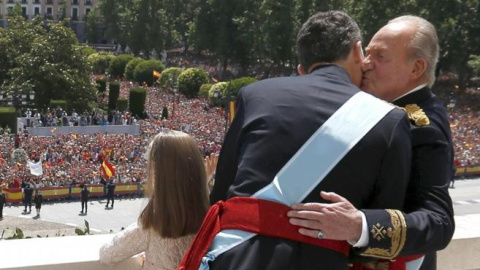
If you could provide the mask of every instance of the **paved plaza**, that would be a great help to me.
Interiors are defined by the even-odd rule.
[[[116,197],[114,208],[105,208],[106,203],[106,199],[102,198],[94,198],[89,201],[88,210],[88,215],[83,215],[80,213],[81,205],[79,200],[64,200],[47,202],[43,204],[40,217],[36,217],[35,209],[33,204],[32,213],[23,213],[24,206],[20,205],[4,206],[4,219],[0,221],[0,234],[7,228],[12,229],[18,227],[22,229],[26,236],[37,237],[37,235],[44,237],[48,235],[50,237],[58,235],[75,235],[75,228],[84,228],[85,219],[89,222],[91,231],[94,234],[116,232],[136,221],[141,211],[146,204],[146,199],[135,197]],[[473,236],[480,237],[480,178],[476,179],[464,180],[457,180],[455,184],[456,189],[450,189],[450,193],[454,202],[455,214],[457,226],[456,227],[455,238],[467,238]],[[13,232],[10,230],[6,230],[4,238]]]

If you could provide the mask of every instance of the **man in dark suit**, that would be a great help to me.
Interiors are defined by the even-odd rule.
[[[114,180],[110,180],[106,187],[107,191],[107,201],[106,208],[110,207],[109,206],[110,201],[112,202],[111,206],[113,209],[114,205],[114,198],[115,190],[116,184],[115,186]]]
[[[88,200],[90,191],[88,190],[86,185],[84,183],[82,188],[81,195],[81,203],[82,207],[81,214],[85,213],[85,216],[87,214],[88,206]],[[112,202],[112,207],[113,205],[113,200]],[[85,212],[84,211],[85,208]]]
[[[4,184],[3,184],[1,185],[0,186],[0,220],[3,219],[3,208],[6,201],[5,194],[3,192]]]
[[[31,211],[32,206],[33,188],[29,185],[31,184],[27,183],[24,189],[24,202],[25,208],[23,212],[27,212],[27,205],[29,208],[29,214]]]
[[[411,120],[412,144],[413,148],[412,170],[407,192],[407,196],[401,218],[408,228],[404,246],[399,255],[427,254],[420,269],[436,269],[435,251],[445,248],[453,236],[454,228],[453,205],[447,189],[452,177],[453,151],[451,133],[447,113],[442,103],[430,90],[435,80],[435,69],[439,52],[438,40],[434,26],[424,19],[413,16],[402,16],[391,21],[376,33],[368,46],[363,68],[364,72],[361,89],[406,109]],[[297,217],[302,219],[292,219],[292,224],[304,226],[310,229],[300,231],[305,234],[315,238],[315,232],[321,229],[327,239],[347,239],[349,230],[357,227],[355,215],[358,211],[343,198],[334,194],[330,194],[333,204],[294,206],[296,210],[304,210],[301,214],[294,212],[288,213],[293,217]],[[362,240],[357,245],[362,248],[356,251],[361,255],[387,259],[395,258],[381,253],[388,248],[390,244],[380,228],[392,228],[392,222],[389,218],[387,210],[379,209],[372,210],[362,209],[366,219],[363,234],[354,236],[352,240]]]
[[[313,15],[302,27],[297,38],[297,47],[300,63],[299,72],[302,76],[264,80],[250,85],[241,90],[237,98],[237,110],[235,118],[224,141],[217,168],[216,179],[210,198],[212,203],[234,197],[248,197],[270,184],[279,171],[317,130],[348,100],[360,91],[362,53],[360,31],[356,23],[345,14],[337,10]],[[306,197],[304,201],[323,201],[317,195],[320,190],[332,190],[348,198],[358,207],[379,207],[398,208],[403,205],[411,158],[409,123],[404,113],[394,108],[371,129]],[[329,249],[296,241],[258,235],[219,255],[210,265],[210,269],[260,269],[264,270],[301,269],[347,269],[347,256]],[[400,235],[405,228],[399,226],[394,233]]]

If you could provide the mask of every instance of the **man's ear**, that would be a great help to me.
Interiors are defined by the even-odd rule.
[[[305,75],[306,73],[305,69],[300,63],[297,67],[297,71],[300,76]]]
[[[364,58],[364,54],[361,41],[357,41],[354,46],[354,59],[356,63],[361,62],[362,62]]]
[[[427,67],[427,62],[426,60],[422,58],[419,58],[415,60],[413,64],[413,68],[411,73],[412,79],[417,79],[423,76]]]

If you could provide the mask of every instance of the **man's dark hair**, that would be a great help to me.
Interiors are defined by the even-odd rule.
[[[326,12],[319,12],[310,17],[302,26],[297,36],[296,46],[300,64],[307,70],[313,64],[319,62],[325,62],[329,63],[341,60],[346,59],[355,43],[362,40],[360,29],[355,21],[345,13],[338,11],[330,11]]]

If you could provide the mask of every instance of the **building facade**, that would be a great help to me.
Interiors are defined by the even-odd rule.
[[[75,32],[81,42],[85,42],[85,23],[87,15],[98,3],[101,0],[0,0],[0,26],[5,27],[7,26],[6,20],[6,16],[15,6],[18,2],[20,4],[23,16],[29,19],[33,18],[35,16],[39,16],[45,19],[48,19],[56,21],[63,17],[70,18],[71,22],[71,27]]]

